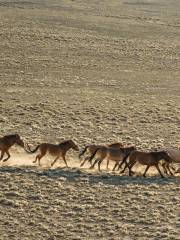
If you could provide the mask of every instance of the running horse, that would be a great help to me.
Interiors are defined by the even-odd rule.
[[[102,147],[109,147],[117,149],[125,147],[124,146],[123,144],[119,142],[114,142],[116,143],[113,143],[105,145],[95,145],[97,144],[86,145],[84,149],[80,152],[79,157],[80,160],[81,158],[87,151],[89,154],[90,155],[85,157],[85,158],[80,165],[81,167],[86,163],[84,162],[89,161],[92,167],[92,160],[91,158],[97,150],[98,149]],[[109,160],[107,160],[106,170],[107,169],[108,169],[109,164]]]
[[[169,172],[172,176],[173,175],[173,171],[172,173],[171,168],[174,172],[175,170],[175,173],[178,173],[180,168],[176,170],[172,165],[175,164],[180,164],[180,149],[176,148],[171,148],[167,149],[164,149],[164,151],[166,151],[169,155],[171,157],[172,161],[171,163],[167,162],[163,162],[162,167],[163,165],[164,171],[167,175]]]
[[[113,170],[114,171],[116,167],[122,165],[121,162],[125,162],[127,164],[125,159],[132,151],[136,150],[136,147],[134,146],[125,147],[121,148],[117,148],[117,149],[110,147],[105,147],[105,146],[97,149],[93,155],[91,156],[90,161],[95,157],[96,157],[96,159],[93,164],[90,168],[90,169],[94,168],[94,167],[98,162],[98,168],[100,172],[100,166],[103,161],[103,160],[107,159],[107,161],[111,160],[115,162],[115,164]]]
[[[147,166],[144,172],[143,176],[146,177],[146,174],[149,168],[153,166],[157,169],[162,178],[164,177],[159,167],[159,163],[162,159],[163,160],[167,163],[172,163],[172,159],[170,155],[165,151],[146,152],[137,151],[137,150],[131,152],[130,155],[125,158],[124,160],[125,162],[126,158],[129,158],[129,161],[121,172],[122,174],[128,166],[129,170],[129,176],[131,176],[133,172],[132,173],[132,168],[136,163],[140,163],[141,165],[145,165]]]
[[[3,162],[7,161],[10,157],[11,156],[9,152],[9,149],[15,144],[16,144],[24,148],[24,143],[18,134],[14,134],[10,135],[6,135],[0,138],[0,149],[1,153],[0,160],[3,160]],[[7,158],[3,159],[5,153],[7,154]]]
[[[51,162],[51,166],[53,166],[57,160],[61,157],[65,163],[66,165],[66,167],[68,167],[67,162],[65,156],[68,150],[72,148],[73,150],[78,151],[79,151],[79,149],[77,145],[75,144],[73,140],[66,140],[58,144],[44,143],[39,144],[34,150],[30,150],[32,149],[27,145],[29,150],[27,151],[30,153],[35,153],[39,148],[39,152],[41,153],[38,154],[33,162],[34,163],[38,161],[39,166],[41,166],[40,161],[42,157],[44,157],[49,151],[49,154],[56,157],[52,163]]]

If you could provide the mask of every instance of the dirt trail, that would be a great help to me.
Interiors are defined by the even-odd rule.
[[[41,168],[43,169],[47,169],[66,168],[65,164],[61,158],[59,159],[53,167],[51,167],[51,163],[53,162],[54,158],[48,154],[44,156],[41,160],[41,165],[39,168],[38,163],[39,162],[33,163],[37,154],[38,153],[31,154],[25,153],[25,151],[21,149],[19,151],[19,148],[17,149],[14,148],[11,152],[11,158],[6,162],[1,162],[1,166],[4,167],[8,166],[15,167],[31,167],[31,166],[40,170]],[[80,168],[80,164],[82,160],[80,161],[78,157],[78,154],[74,155],[75,154],[67,154],[67,157],[66,157],[69,168],[76,169],[88,174],[88,173],[101,174],[111,174],[120,175],[119,172],[112,172],[112,170],[114,166],[114,162],[110,160],[108,171],[106,168],[106,159],[102,162],[101,167],[102,172],[99,172],[98,169],[97,164],[94,169],[89,169],[90,165],[87,161],[82,168],[81,166]],[[138,164],[134,167],[137,175],[142,175],[145,169],[145,166],[142,166]],[[159,174],[155,168],[150,168],[147,175],[151,176]],[[127,172],[123,174],[123,175],[127,175]],[[177,167],[179,166],[176,163]]]

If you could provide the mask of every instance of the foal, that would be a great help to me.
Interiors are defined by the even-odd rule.
[[[5,152],[7,154],[7,158],[6,158],[3,160],[4,162],[8,160],[9,159],[11,155],[10,156],[9,149],[15,144],[16,144],[24,148],[24,143],[18,134],[15,134],[11,135],[6,135],[0,138],[0,149],[1,153],[0,160],[2,160],[4,156]]]
[[[97,157],[95,161],[91,167],[90,167],[91,169],[94,168],[95,164],[98,163],[98,168],[100,172],[100,166],[103,160],[106,159],[107,159],[107,161],[111,160],[115,161],[115,165],[113,169],[114,171],[117,165],[118,167],[120,163],[120,162],[124,160],[124,158],[128,155],[134,150],[137,149],[133,146],[129,146],[131,147],[126,147],[117,149],[108,147],[102,147],[97,149],[93,155],[92,155],[90,160],[92,160],[95,156]]]
[[[98,149],[102,147],[107,147],[105,146],[118,149],[121,148],[125,147],[124,146],[123,144],[119,142],[116,142],[111,144],[105,145],[96,145],[94,144],[85,146],[85,147],[79,155],[79,158],[83,155],[88,151],[90,154],[90,156],[87,156],[81,164],[80,166],[82,167],[85,163],[87,161],[89,161],[92,166],[92,160],[91,158],[97,150]],[[106,169],[108,169],[109,164],[109,160],[107,160],[107,164]]]
[[[156,168],[163,179],[163,177],[164,177],[160,170],[159,165],[158,165],[160,160],[164,160],[163,159],[168,163],[172,162],[172,160],[168,153],[164,151],[152,152],[147,152],[149,153],[137,151],[133,151],[129,156],[129,162],[125,167],[121,173],[123,173],[128,166],[129,168],[129,176],[133,175],[132,174],[132,167],[138,162],[143,165],[145,165],[147,166],[143,175],[145,178],[146,176],[146,174],[149,168],[152,166],[156,167]]]
[[[72,148],[73,149],[77,151],[79,151],[79,149],[77,145],[71,140],[66,140],[68,141],[64,141],[58,144],[43,143],[39,145],[33,150],[32,151],[28,145],[29,151],[31,153],[35,153],[39,148],[40,153],[38,154],[33,162],[34,163],[38,161],[40,167],[40,160],[48,151],[49,153],[49,154],[56,157],[52,163],[51,164],[52,167],[61,156],[64,161],[66,165],[66,167],[68,167],[65,156],[68,150]]]

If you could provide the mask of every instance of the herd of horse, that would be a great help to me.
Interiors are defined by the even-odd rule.
[[[150,167],[155,167],[159,173],[161,177],[164,177],[159,167],[160,163],[163,168],[164,173],[173,175],[178,171],[173,167],[173,163],[180,163],[180,149],[169,149],[157,151],[152,151],[148,152],[138,151],[135,146],[130,146],[117,142],[112,144],[102,145],[97,145],[93,144],[85,146],[79,154],[79,158],[81,162],[80,164],[81,168],[86,162],[90,162],[90,169],[94,168],[97,163],[98,167],[98,170],[101,171],[101,163],[105,160],[107,160],[106,168],[108,169],[109,161],[113,161],[115,164],[112,170],[120,170],[124,164],[123,170],[119,172],[123,173],[127,168],[129,171],[130,176],[134,173],[132,169],[136,163],[143,165],[147,165],[143,175],[145,178],[147,172]],[[48,153],[56,158],[54,160],[51,164],[52,167],[56,163],[59,158],[62,158],[67,168],[66,154],[68,150],[72,149],[76,151],[80,151],[78,145],[72,140],[67,140],[62,142],[58,144],[44,143],[39,144],[36,148],[32,150],[29,145],[25,146],[25,145],[19,134],[13,134],[11,135],[6,135],[0,138],[0,149],[1,153],[0,160],[7,161],[10,157],[9,149],[15,144],[16,144],[24,148],[27,153],[34,153],[37,151],[39,152],[36,156],[34,163],[38,161],[39,166],[41,166],[40,160]],[[88,153],[84,159],[81,157]],[[6,152],[7,157],[3,158]]]

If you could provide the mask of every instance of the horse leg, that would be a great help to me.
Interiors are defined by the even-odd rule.
[[[132,171],[132,167],[135,165],[136,161],[135,161],[131,163],[129,167],[129,176],[133,176],[131,175],[135,172]]]
[[[85,158],[84,161],[80,164],[80,168],[81,167],[85,164],[86,160]]]
[[[158,165],[159,164],[155,165],[155,166],[162,178],[164,178],[163,174],[162,174]]]
[[[109,158],[107,161],[106,169],[108,169],[109,163]]]
[[[10,157],[10,154],[8,150],[5,151],[8,156],[7,158],[3,160],[3,162],[7,161]]]
[[[126,155],[125,156],[121,162],[121,164],[119,164],[118,170],[120,170],[120,169],[125,162],[125,166],[121,173],[123,173],[128,166],[129,169],[129,163],[128,165],[127,160],[129,157],[130,153]]]
[[[0,161],[3,159],[5,151],[3,150],[2,149],[1,154]]]
[[[80,167],[82,167],[84,165],[87,160],[89,160],[89,157],[86,157],[82,163],[81,162]],[[90,164],[92,165],[91,161]]]
[[[180,173],[180,168],[179,168],[175,170],[175,173]]]
[[[91,166],[90,169],[93,169],[96,164],[100,159],[97,158]]]
[[[173,176],[174,176],[174,175],[170,168],[169,164],[167,164],[167,169],[168,169],[170,174]]]
[[[42,158],[38,158],[38,165],[41,166],[40,159]]]
[[[173,166],[169,167],[175,172],[176,172],[176,168]]]
[[[67,168],[68,168],[68,166],[65,156],[62,156],[63,159],[65,163]]]
[[[121,163],[119,165],[117,170],[120,170],[121,166],[122,168],[122,166],[124,162],[126,167],[127,163],[126,161],[121,161]]]
[[[42,154],[38,154],[33,162],[34,163],[36,163],[38,159],[38,164],[40,166],[41,166],[40,161],[40,159],[46,154],[44,153],[40,153]]]
[[[88,161],[92,167],[93,164],[92,161],[94,159],[89,159]]]
[[[125,168],[129,168],[130,169],[131,162],[128,163],[125,161],[121,163],[122,166],[122,163],[125,163],[125,167],[124,168],[120,173],[125,173],[123,172],[127,169]],[[132,171],[132,173],[133,173],[133,172]]]
[[[93,165],[92,161],[93,163],[93,157],[91,160],[91,156],[89,157],[87,157],[88,162],[92,165],[91,166]]]
[[[58,155],[52,163],[51,164],[51,168],[59,158],[59,157]]]
[[[143,177],[146,177],[146,174],[148,170],[150,167],[148,164],[144,172]]]
[[[102,158],[100,161],[99,159],[98,166],[98,170],[101,171],[100,166],[103,160]]]
[[[166,166],[166,163],[163,163],[162,166],[165,174],[168,174]]]
[[[116,162],[114,166],[112,171],[115,171],[116,168],[119,164],[119,162]]]
[[[124,173],[127,167],[129,168],[129,166],[127,162],[124,168],[120,173]],[[118,169],[119,169],[119,168],[118,167]]]
[[[40,156],[40,154],[38,154],[33,162],[34,163],[36,163],[38,159]]]

